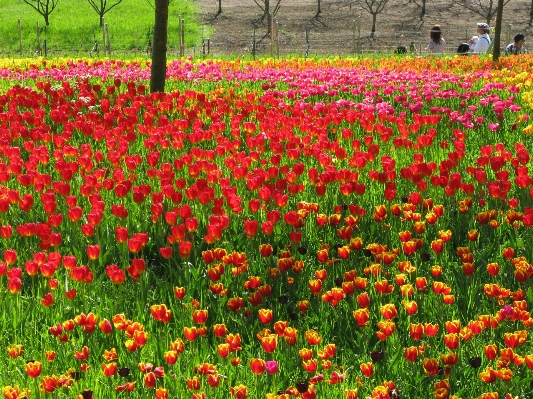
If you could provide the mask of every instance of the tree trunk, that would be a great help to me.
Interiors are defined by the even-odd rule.
[[[168,15],[168,0],[155,0],[155,19],[153,39],[153,47],[151,71],[150,88],[150,92],[164,92],[166,77],[166,67],[167,37]]]
[[[217,14],[221,14],[222,12],[222,0],[218,0],[218,5],[219,5]]]
[[[268,26],[267,33],[269,33],[271,32],[272,24],[272,16],[270,10],[270,0],[265,0],[265,13],[267,17],[267,24]]]
[[[51,11],[49,8],[50,2],[50,0],[48,0],[45,4],[45,18],[46,26],[49,26],[49,17],[50,13],[53,11],[53,7]]]
[[[533,0],[532,0],[531,4],[530,13],[530,19],[533,20]]]
[[[494,39],[493,54],[493,61],[498,61],[500,55],[501,31],[503,8],[503,6],[504,0],[498,0],[498,5],[496,21],[496,31]]]
[[[422,0],[422,7],[420,15],[421,20],[425,15],[426,11],[426,0]]]
[[[102,28],[104,24],[104,13],[102,12],[100,12],[100,28]]]
[[[317,15],[321,13],[321,0],[318,0],[317,7]]]
[[[372,13],[372,22],[371,35],[372,39],[374,36],[375,30],[376,32],[376,27],[377,13]]]

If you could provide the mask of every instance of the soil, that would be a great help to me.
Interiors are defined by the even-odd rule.
[[[222,13],[217,14],[219,0],[195,0],[202,10],[201,19],[211,33],[209,48],[213,56],[231,55],[244,56],[252,54],[255,33],[256,54],[277,54],[279,48],[280,56],[329,55],[349,55],[354,53],[354,43],[359,43],[363,53],[393,52],[397,46],[416,49],[417,54],[424,55],[432,25],[440,25],[447,44],[446,52],[455,53],[458,46],[476,34],[476,22],[486,22],[486,18],[453,4],[452,0],[427,0],[425,15],[421,16],[421,0],[389,0],[382,13],[378,15],[375,35],[371,36],[372,17],[368,12],[354,5],[355,0],[321,0],[321,13],[317,16],[317,0],[282,0],[276,18],[279,45],[271,45],[271,39],[267,32],[266,17],[261,21],[262,11],[254,1],[264,5],[264,0],[222,0]],[[519,32],[526,34],[526,48],[529,34],[533,32],[530,18],[531,0],[512,0],[503,8],[502,48],[511,42],[514,35]],[[360,34],[357,28],[360,20]],[[485,4],[490,0],[482,0]],[[494,17],[491,26],[495,24]]]

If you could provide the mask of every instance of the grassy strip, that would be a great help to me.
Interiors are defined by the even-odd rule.
[[[95,41],[102,46],[102,30],[99,26],[99,17],[86,0],[63,0],[50,16],[50,25],[46,27],[42,16],[20,0],[4,0],[0,17],[0,53],[14,53],[19,51],[18,19],[20,19],[22,30],[22,44],[23,54],[32,54],[38,49],[37,29],[36,22],[40,24],[41,38],[41,46],[46,39],[48,50],[53,52],[59,50],[71,53],[88,53],[93,47]],[[119,4],[105,15],[105,21],[108,25],[111,45],[113,50],[130,51],[144,51],[151,38],[154,16],[154,11],[150,4],[147,0],[133,0]],[[202,37],[202,28],[196,19],[197,7],[193,1],[172,1],[169,8],[169,48],[178,47],[178,17],[182,16],[186,22],[185,29],[185,40],[187,46],[200,45]]]

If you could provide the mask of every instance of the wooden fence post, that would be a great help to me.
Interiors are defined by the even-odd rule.
[[[304,56],[304,57],[306,60],[309,55],[310,44],[309,41],[309,28],[306,27],[305,34],[305,40],[306,46]]]
[[[509,23],[507,27],[506,36],[506,42],[504,43],[504,47],[506,47],[510,42],[511,44],[512,36],[512,24]]]
[[[181,57],[181,23],[182,23],[181,19],[181,15],[179,15],[178,18],[178,53]]]
[[[353,20],[352,36],[353,46],[353,52],[354,56],[357,54],[361,53],[361,19],[359,15],[357,19],[358,20]]]
[[[257,48],[256,50],[256,30],[255,26],[253,32],[252,49],[252,55],[254,60],[255,60]]]
[[[104,18],[102,18],[102,29],[103,41],[102,46],[104,53],[104,58],[107,54],[106,38],[105,23]]]
[[[278,28],[278,24],[276,21],[275,25],[275,29],[276,45],[276,49],[277,57],[279,60],[280,54],[279,41]]]
[[[355,57],[357,51],[356,34],[356,22],[357,21],[353,20],[352,38],[353,44],[353,53]]]
[[[182,51],[182,56],[185,56],[185,43],[184,28],[184,24],[185,26],[184,20],[182,20],[181,33]]]
[[[22,32],[21,21],[22,20],[18,19],[18,24],[19,42],[19,51],[22,55],[23,50],[22,41]]]
[[[184,57],[185,48],[184,50],[185,45],[184,40],[184,20],[181,16],[178,16],[178,26],[179,46],[179,53],[180,57]]]
[[[109,32],[108,24],[106,22],[105,27],[106,41],[107,51],[108,55],[111,55],[111,48]]]
[[[37,34],[37,51],[39,56],[42,55],[41,47],[40,30],[39,22],[37,20],[36,24]]]
[[[270,56],[273,57],[274,45],[274,34],[275,24],[273,20],[271,22],[271,28],[270,26],[271,31],[270,40]]]

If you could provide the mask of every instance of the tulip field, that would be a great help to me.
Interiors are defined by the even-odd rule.
[[[531,337],[533,294],[533,172],[533,119],[533,56],[524,55],[493,61],[476,57],[229,61],[181,59],[168,63],[167,93],[149,93],[150,64],[140,60],[0,60],[0,388],[5,398],[237,398],[513,399],[533,396],[533,343]]]

